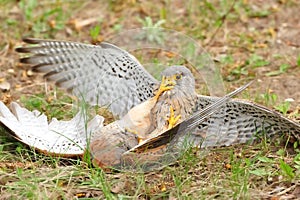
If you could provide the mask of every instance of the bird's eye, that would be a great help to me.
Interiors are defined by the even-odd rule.
[[[176,76],[176,80],[178,80],[182,78],[182,74],[177,74]]]

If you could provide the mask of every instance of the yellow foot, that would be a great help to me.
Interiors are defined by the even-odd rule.
[[[137,139],[139,144],[143,142],[144,140],[144,139],[138,136],[138,132],[135,130],[127,128],[125,128],[125,131],[132,133],[136,135],[137,135]]]
[[[170,117],[167,119],[168,123],[168,129],[169,129],[173,128],[181,117],[181,115],[179,115],[175,117],[175,115],[174,110],[172,106],[170,106]]]
[[[175,85],[175,82],[169,79],[164,76],[163,75],[162,80],[160,86],[155,96],[155,98],[157,101],[159,97],[163,92],[173,89]]]

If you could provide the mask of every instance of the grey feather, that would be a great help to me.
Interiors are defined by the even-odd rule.
[[[38,46],[17,48],[16,50],[21,53],[32,53],[33,55],[29,57],[21,59],[21,62],[34,65],[33,70],[39,72],[45,73],[45,78],[50,81],[54,81],[58,86],[73,92],[78,97],[93,105],[108,106],[114,115],[121,117],[128,113],[129,109],[153,96],[154,90],[158,81],[152,77],[132,55],[125,51],[109,43],[102,43],[99,45],[94,45],[71,42],[50,40],[28,39],[23,39],[26,43],[35,44]]]
[[[234,144],[250,142],[265,136],[274,139],[283,136],[293,137],[300,142],[300,124],[293,121],[276,112],[257,104],[243,100],[236,99],[232,99],[225,104],[206,121],[202,122],[194,131],[192,137],[194,133],[193,141],[197,137],[197,142],[201,143],[201,147],[218,146],[228,146]],[[211,104],[219,99],[218,97],[212,97],[199,95],[197,101],[195,110],[200,110]]]

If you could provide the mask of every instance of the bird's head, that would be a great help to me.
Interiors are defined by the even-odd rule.
[[[164,70],[161,74],[162,76],[161,87],[169,88],[169,91],[172,91],[172,93],[180,91],[188,94],[192,94],[195,93],[195,81],[193,76],[190,70],[187,68],[183,66],[171,66]]]

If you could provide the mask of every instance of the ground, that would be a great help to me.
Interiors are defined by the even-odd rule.
[[[46,113],[49,117],[66,118],[70,117],[72,97],[43,80],[41,76],[32,72],[29,67],[19,63],[19,56],[13,49],[22,45],[22,37],[30,36],[40,38],[51,38],[90,43],[109,41],[112,36],[124,30],[149,26],[149,19],[153,24],[165,21],[161,27],[179,31],[195,39],[211,56],[220,70],[227,90],[229,91],[253,79],[257,80],[253,86],[239,97],[254,101],[281,112],[288,117],[299,122],[300,84],[300,4],[298,0],[258,0],[166,1],[162,0],[148,1],[125,0],[105,1],[48,1],[26,0],[15,1],[3,0],[0,4],[1,11],[0,16],[0,100],[8,104],[12,101],[17,101],[29,109],[38,109]],[[1,199],[70,199],[75,198],[142,199],[300,199],[300,155],[299,150],[272,144],[267,140],[253,146],[245,145],[214,149],[205,152],[193,149],[185,154],[176,164],[159,171],[145,174],[104,172],[100,169],[90,168],[87,163],[76,159],[59,159],[41,155],[12,140],[3,137],[0,147],[0,175]],[[142,59],[148,59],[154,55],[158,58],[166,57],[166,54],[159,54],[144,53]],[[204,93],[200,85],[198,91]],[[99,113],[108,117],[108,113]]]

